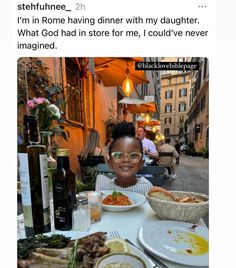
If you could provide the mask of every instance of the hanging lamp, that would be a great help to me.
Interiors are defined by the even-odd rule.
[[[145,123],[149,123],[151,118],[150,114],[147,112],[145,116]]]
[[[134,87],[133,81],[129,78],[129,74],[130,74],[128,66],[128,61],[127,63],[126,74],[126,78],[123,82],[122,87],[123,93],[124,91],[125,96],[129,97],[132,94]]]

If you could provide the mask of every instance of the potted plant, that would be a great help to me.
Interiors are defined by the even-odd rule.
[[[201,157],[203,156],[203,150],[201,149],[198,151],[197,152],[198,156]]]
[[[205,147],[204,149],[203,156],[205,158],[209,158],[209,148]]]
[[[196,150],[194,149],[196,148],[192,148],[191,150],[191,154],[193,157],[198,156],[198,154]]]
[[[86,182],[82,182],[82,179],[78,177],[76,180],[76,192],[78,193],[82,191],[94,191],[95,189],[95,185],[96,179],[98,172],[97,168],[95,167],[87,167],[85,171],[87,178],[88,176],[88,181]]]

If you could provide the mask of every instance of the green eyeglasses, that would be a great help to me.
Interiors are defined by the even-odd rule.
[[[138,152],[122,153],[124,152],[112,152],[111,155],[112,156],[114,161],[118,163],[123,161],[125,158],[126,156],[130,162],[135,163],[139,162],[142,156],[142,153]]]

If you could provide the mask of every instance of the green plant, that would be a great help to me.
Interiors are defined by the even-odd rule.
[[[53,121],[55,120],[60,123],[61,113],[59,109],[55,104],[51,104],[48,99],[41,97],[38,98],[33,98],[32,100],[28,100],[27,105],[28,111],[33,115],[37,116],[38,118],[39,126],[39,130],[42,131],[49,131],[53,133],[52,136],[57,135],[61,135],[66,141],[70,137],[70,133],[67,130],[65,131],[63,126],[57,125],[58,126],[53,126]]]
[[[111,106],[108,109],[108,113],[109,115],[107,120],[105,121],[104,122],[104,123],[106,127],[113,125],[114,125],[120,122],[121,121],[117,119],[117,109],[116,109],[114,104],[112,100],[111,102]]]
[[[198,150],[200,151],[197,151],[197,155],[200,157],[204,155],[203,154],[202,150]]]
[[[51,82],[51,78],[48,74],[49,69],[47,65],[42,62],[42,61],[35,57],[31,57],[29,58],[21,58],[18,60],[17,73],[18,100],[19,105],[23,104],[23,105],[27,103],[27,98],[32,94],[37,97],[41,96],[45,96],[45,89],[46,89],[51,85],[50,80]]]
[[[190,149],[193,149],[194,147],[194,143],[192,142],[190,142],[187,144]]]
[[[192,147],[191,152],[192,157],[193,156],[197,156],[197,152],[194,147],[193,149]]]
[[[209,156],[209,148],[208,147],[204,147],[203,152],[203,156],[204,158],[208,158]]]
[[[95,189],[96,178],[98,173],[97,167],[89,167],[89,166],[85,168],[85,170],[86,176],[88,180],[87,182],[83,182],[82,183],[81,178],[78,177],[76,180],[76,192],[78,193],[82,191],[87,191],[91,190],[94,191]]]
[[[23,135],[23,131],[22,127],[23,123],[23,118],[26,113],[36,114],[39,118],[39,125],[40,131],[51,131],[52,133],[51,138],[55,135],[61,135],[65,140],[69,139],[70,135],[68,131],[64,130],[64,126],[59,125],[64,122],[65,108],[66,107],[63,94],[64,90],[61,85],[52,82],[53,80],[48,71],[49,67],[39,58],[35,57],[31,57],[27,58],[21,58],[18,60],[17,71],[17,89],[18,119],[18,130],[21,135]],[[52,120],[56,120],[59,124],[56,126],[52,125]]]

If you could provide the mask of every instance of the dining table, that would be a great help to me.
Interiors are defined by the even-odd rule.
[[[100,231],[107,232],[107,235],[114,231],[117,231],[122,239],[127,239],[131,241],[134,245],[143,250],[144,249],[140,243],[138,239],[138,234],[139,230],[143,225],[147,223],[160,221],[160,220],[152,209],[147,201],[142,204],[127,211],[107,211],[103,210],[101,220],[92,224],[87,234],[89,234]],[[18,218],[18,238],[25,238],[24,229],[24,223],[23,214],[19,214],[17,218]],[[188,266],[170,261],[157,256],[158,259],[162,262],[169,268],[186,268],[190,266]],[[201,218],[196,224],[204,228],[208,229],[203,220]],[[199,266],[191,266],[191,268],[199,268]],[[200,266],[203,268],[207,268],[209,266]],[[52,232],[55,230],[52,225]]]

